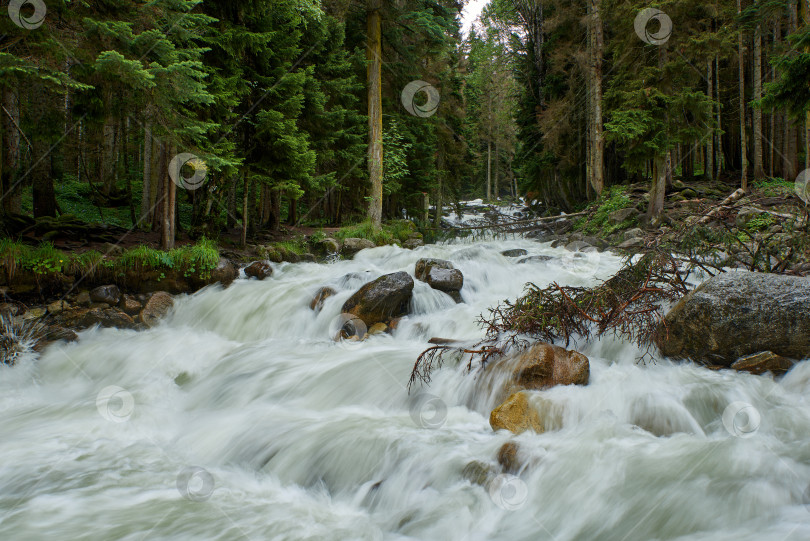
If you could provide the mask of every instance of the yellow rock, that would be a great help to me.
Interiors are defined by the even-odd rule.
[[[388,330],[388,326],[384,323],[380,322],[381,323],[376,323],[372,325],[368,332],[369,335],[375,335],[384,333]]]
[[[519,392],[512,395],[504,402],[492,411],[490,417],[490,424],[494,431],[505,429],[517,434],[530,430],[540,433],[545,431],[543,423],[537,411],[530,405],[527,393],[523,392]]]

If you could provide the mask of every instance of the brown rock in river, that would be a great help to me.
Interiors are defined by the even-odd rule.
[[[794,364],[794,362],[784,357],[777,355],[769,351],[752,354],[739,359],[731,365],[731,368],[738,371],[745,371],[754,374],[762,374],[768,372],[775,374],[782,374],[790,370]]]
[[[153,327],[157,325],[162,318],[166,315],[173,306],[173,299],[170,294],[163,292],[156,292],[149,298],[140,314],[141,321],[149,327]]]
[[[542,434],[545,430],[541,419],[537,411],[529,403],[527,392],[519,392],[512,395],[504,402],[492,411],[490,417],[490,424],[494,431],[505,429],[517,434],[530,430]]]
[[[256,261],[245,267],[244,271],[246,276],[250,278],[255,278],[259,280],[263,280],[273,275],[273,270],[269,261],[264,260],[262,261]]]
[[[319,289],[310,303],[310,309],[316,312],[320,312],[323,307],[324,302],[330,297],[336,294],[336,291],[330,287],[326,286]]]
[[[519,388],[541,390],[557,385],[586,385],[589,380],[589,362],[587,357],[578,352],[542,342],[536,344],[526,351],[520,354],[512,372],[513,376],[512,383]]]

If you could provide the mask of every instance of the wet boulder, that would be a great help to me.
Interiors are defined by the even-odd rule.
[[[409,305],[413,295],[414,281],[408,273],[400,271],[395,273],[385,275],[363,286],[344,303],[342,312],[358,316],[369,327],[380,322],[386,322],[390,320],[407,314]]]
[[[770,372],[776,375],[784,374],[792,368],[794,362],[784,357],[777,355],[770,351],[766,351],[751,355],[748,355],[739,359],[732,364],[730,368],[739,371],[743,371],[758,375]]]
[[[326,299],[333,296],[337,293],[336,290],[328,286],[324,286],[318,290],[310,303],[310,309],[316,312],[320,312]]]
[[[551,344],[540,342],[518,356],[517,361],[512,369],[512,384],[520,388],[540,390],[559,385],[586,385],[589,381],[589,361],[586,356],[576,351],[570,350]]]
[[[244,270],[246,276],[250,278],[255,278],[259,280],[263,280],[273,275],[273,269],[268,260],[264,260],[262,261],[255,261],[248,265]]]
[[[364,249],[374,248],[376,245],[371,241],[367,239],[355,238],[348,238],[343,241],[342,251],[343,255],[352,256]]]
[[[445,292],[458,292],[463,286],[464,279],[461,271],[454,269],[449,269],[432,267],[427,274],[425,282],[433,288]]]
[[[525,256],[528,254],[527,250],[523,249],[512,249],[510,250],[506,250],[501,252],[501,256],[502,255],[506,257],[516,257]]]
[[[203,280],[199,287],[214,283],[219,283],[225,286],[230,285],[238,276],[238,269],[227,259],[221,257],[215,268],[211,270],[210,279],[206,280]]]
[[[706,281],[679,301],[666,315],[655,339],[663,355],[676,358],[688,358],[700,362],[728,367],[743,356],[768,351],[776,355],[793,359],[800,359],[810,356],[810,280],[800,277],[748,272],[730,272],[720,274]]]
[[[155,292],[146,303],[140,314],[141,321],[148,327],[155,327],[163,317],[165,317],[173,306],[173,297],[169,294],[165,292]]]
[[[505,401],[492,411],[489,419],[490,425],[494,431],[505,429],[517,435],[530,429],[537,433],[543,433],[545,429],[543,422],[538,412],[530,403],[527,392],[519,392],[512,395]]]
[[[105,303],[111,306],[116,306],[119,302],[121,297],[121,293],[118,287],[114,285],[105,285],[94,288],[89,294],[91,301],[95,303]]]
[[[432,258],[423,258],[418,260],[415,266],[415,277],[421,281],[426,281],[428,274],[432,268],[445,269],[454,269],[453,265],[450,261]]]
[[[317,254],[322,255],[332,255],[340,253],[341,245],[337,240],[333,238],[326,238],[314,243],[313,247]]]

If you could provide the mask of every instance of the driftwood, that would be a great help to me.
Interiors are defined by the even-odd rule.
[[[734,203],[746,195],[746,193],[742,188],[738,189],[717,205],[710,211],[700,218],[696,223],[700,225],[705,225],[715,218],[724,208]]]

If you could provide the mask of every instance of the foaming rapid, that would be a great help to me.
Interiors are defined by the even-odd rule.
[[[0,540],[68,539],[437,540],[802,540],[810,538],[810,363],[801,363],[781,381],[660,360],[640,366],[636,348],[615,339],[574,345],[591,359],[591,384],[533,393],[531,398],[549,430],[544,435],[493,433],[487,418],[495,403],[484,374],[469,374],[451,363],[435,373],[430,388],[406,389],[413,362],[432,336],[473,342],[483,336],[476,317],[504,299],[518,296],[526,283],[594,284],[619,269],[620,259],[605,252],[583,263],[546,244],[517,240],[437,244],[411,251],[389,246],[363,251],[352,261],[276,265],[274,276],[264,282],[239,280],[227,289],[213,287],[180,299],[173,313],[155,329],[143,332],[109,329],[85,330],[77,343],[52,346],[39,359],[23,358],[15,367],[0,366]],[[392,335],[377,335],[361,343],[331,341],[343,302],[366,280],[401,269],[411,273],[420,257],[448,258],[464,273],[463,305],[417,281],[411,313]],[[518,442],[521,468],[514,476],[500,474],[497,452],[508,441]],[[318,288],[327,284],[337,291],[317,314],[307,306]],[[530,256],[552,256],[520,263],[499,253],[510,248],[524,248]],[[478,483],[469,473],[472,466],[495,473]]]

